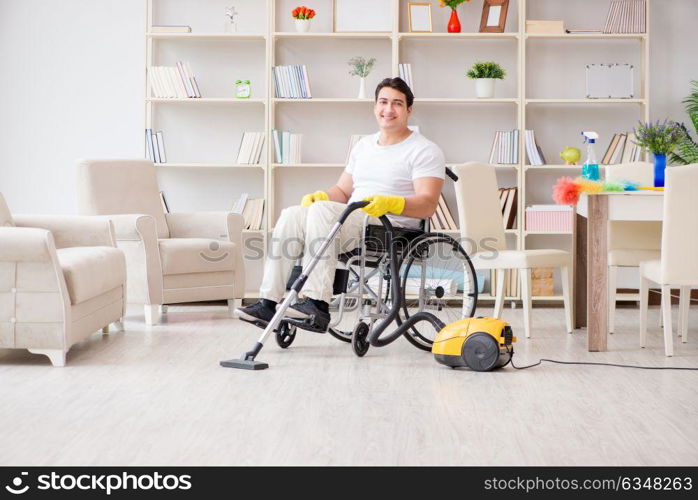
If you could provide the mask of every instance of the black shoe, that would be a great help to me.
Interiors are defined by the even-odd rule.
[[[238,313],[241,320],[251,323],[261,328],[265,328],[274,316],[275,312],[274,310],[264,305],[262,301],[259,301],[251,305],[244,307],[238,307],[236,310]]]
[[[305,300],[292,305],[287,311],[288,323],[296,326],[302,329],[308,330],[320,333],[326,332],[330,322],[331,317],[329,313],[321,310],[312,300]]]

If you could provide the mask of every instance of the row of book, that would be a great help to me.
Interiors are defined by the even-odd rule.
[[[633,132],[617,133],[612,138],[607,149],[602,158],[601,163],[605,165],[609,165],[639,161],[642,154],[642,148],[635,143],[636,136]]]
[[[430,226],[431,230],[444,230],[457,231],[458,228],[454,218],[442,194],[440,195],[438,204],[435,213],[430,218]]]
[[[509,188],[499,188],[499,198],[502,215],[503,225],[505,229],[516,229],[516,220],[518,208],[518,188],[514,187]]]
[[[301,156],[301,150],[302,134],[290,133],[292,132],[273,129],[272,134],[274,142],[275,161],[279,164],[298,164],[302,163]]]
[[[188,62],[178,61],[175,67],[159,66],[152,66],[148,68],[149,74],[149,79],[152,95],[157,98],[200,98],[202,97],[195,77],[192,72]]]
[[[265,134],[262,132],[244,132],[242,138],[239,149],[236,164],[259,164],[262,156],[262,152],[265,139]]]
[[[504,285],[504,297],[513,297],[518,296],[520,288],[518,270],[514,269],[510,269],[503,271],[505,272]],[[492,296],[496,296],[497,292],[495,273],[495,270],[490,270],[490,292]]]
[[[166,163],[167,161],[165,152],[164,135],[163,130],[154,131],[151,128],[145,129],[146,149],[146,157],[154,163]]]
[[[603,32],[606,33],[645,33],[646,29],[646,22],[645,15],[646,4],[645,0],[613,0],[610,6]]]
[[[275,66],[272,68],[273,72],[275,91],[276,98],[312,98],[307,69],[306,65],[288,65],[284,66]]]
[[[249,193],[243,193],[235,202],[231,208],[231,212],[241,214],[244,220],[244,229],[251,230],[261,230],[263,225],[264,203],[264,198],[249,198]]]
[[[497,131],[494,138],[489,159],[489,163],[494,164],[517,164],[519,160],[519,129],[515,129],[510,131]]]
[[[414,89],[411,64],[409,63],[399,63],[399,76],[410,88],[414,96]]]
[[[535,135],[533,130],[525,130],[525,144],[527,157],[529,165],[542,165],[546,164],[546,160],[543,154],[542,150],[537,143],[535,139]]]

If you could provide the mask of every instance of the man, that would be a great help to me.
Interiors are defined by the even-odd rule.
[[[386,78],[376,87],[374,113],[380,131],[364,138],[353,148],[347,166],[336,184],[325,191],[318,191],[304,196],[300,205],[283,210],[274,230],[270,255],[266,263],[260,293],[262,300],[250,306],[238,308],[240,318],[264,328],[274,315],[277,304],[282,300],[288,279],[296,260],[303,254],[303,268],[308,263],[348,203],[361,200],[371,201],[362,211],[373,217],[389,214],[392,224],[402,227],[418,227],[420,219],[432,216],[437,206],[445,174],[445,160],[440,148],[420,134],[408,129],[408,119],[412,113],[413,95],[406,83],[399,78]],[[347,251],[359,245],[365,214],[357,210],[347,219],[334,243],[309,277],[302,291],[305,299],[290,307],[286,313],[288,317],[305,319],[312,316],[314,330],[326,332],[330,319],[328,307],[332,294],[332,286],[340,247]]]

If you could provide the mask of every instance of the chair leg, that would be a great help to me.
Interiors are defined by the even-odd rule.
[[[114,330],[118,332],[121,332],[125,331],[123,323],[123,319],[116,321],[112,324],[114,328]]]
[[[505,269],[495,269],[496,289],[496,295],[494,308],[493,317],[497,318],[501,318],[503,308],[504,298],[504,287]]]
[[[572,279],[571,274],[571,267],[561,267],[561,278],[563,293],[564,310],[566,327],[567,331],[569,334],[573,333],[572,308],[571,295],[571,283]]]
[[[613,335],[615,328],[616,296],[617,292],[617,280],[618,266],[608,266],[608,305],[609,307],[608,316],[609,333]]]
[[[671,287],[668,285],[662,285],[662,312],[664,328],[664,332],[665,352],[666,356],[673,356],[673,335],[672,328],[671,305]]]
[[[153,305],[149,304],[144,305],[145,321],[147,325],[155,325],[159,323],[159,304]]]
[[[236,318],[237,317],[235,312],[237,307],[237,299],[233,298],[234,299],[229,299],[227,300],[229,316],[232,318]]]
[[[164,305],[160,305],[160,314],[165,315],[168,313],[168,306],[163,304]]]
[[[690,286],[681,287],[680,298],[678,329],[682,338],[682,343],[686,343],[688,339],[688,315],[690,306],[691,288]]]
[[[524,329],[526,338],[530,338],[531,334],[531,310],[532,306],[531,297],[531,269],[519,269],[521,288],[521,294],[523,307],[524,325]]]
[[[648,302],[649,298],[649,280],[641,275],[640,279],[640,345],[643,349],[646,345],[647,333]]]
[[[66,352],[61,349],[28,349],[28,351],[34,354],[38,354],[47,356],[51,362],[54,367],[64,367],[66,359]]]

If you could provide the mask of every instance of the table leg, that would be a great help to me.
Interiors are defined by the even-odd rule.
[[[608,253],[607,245],[608,231],[608,195],[589,195],[588,200],[588,207],[587,276],[588,336],[588,350],[594,352],[607,350],[608,326]]]
[[[574,309],[573,313],[574,329],[587,327],[587,219],[580,215],[576,215],[575,221],[573,249],[574,283]]]

